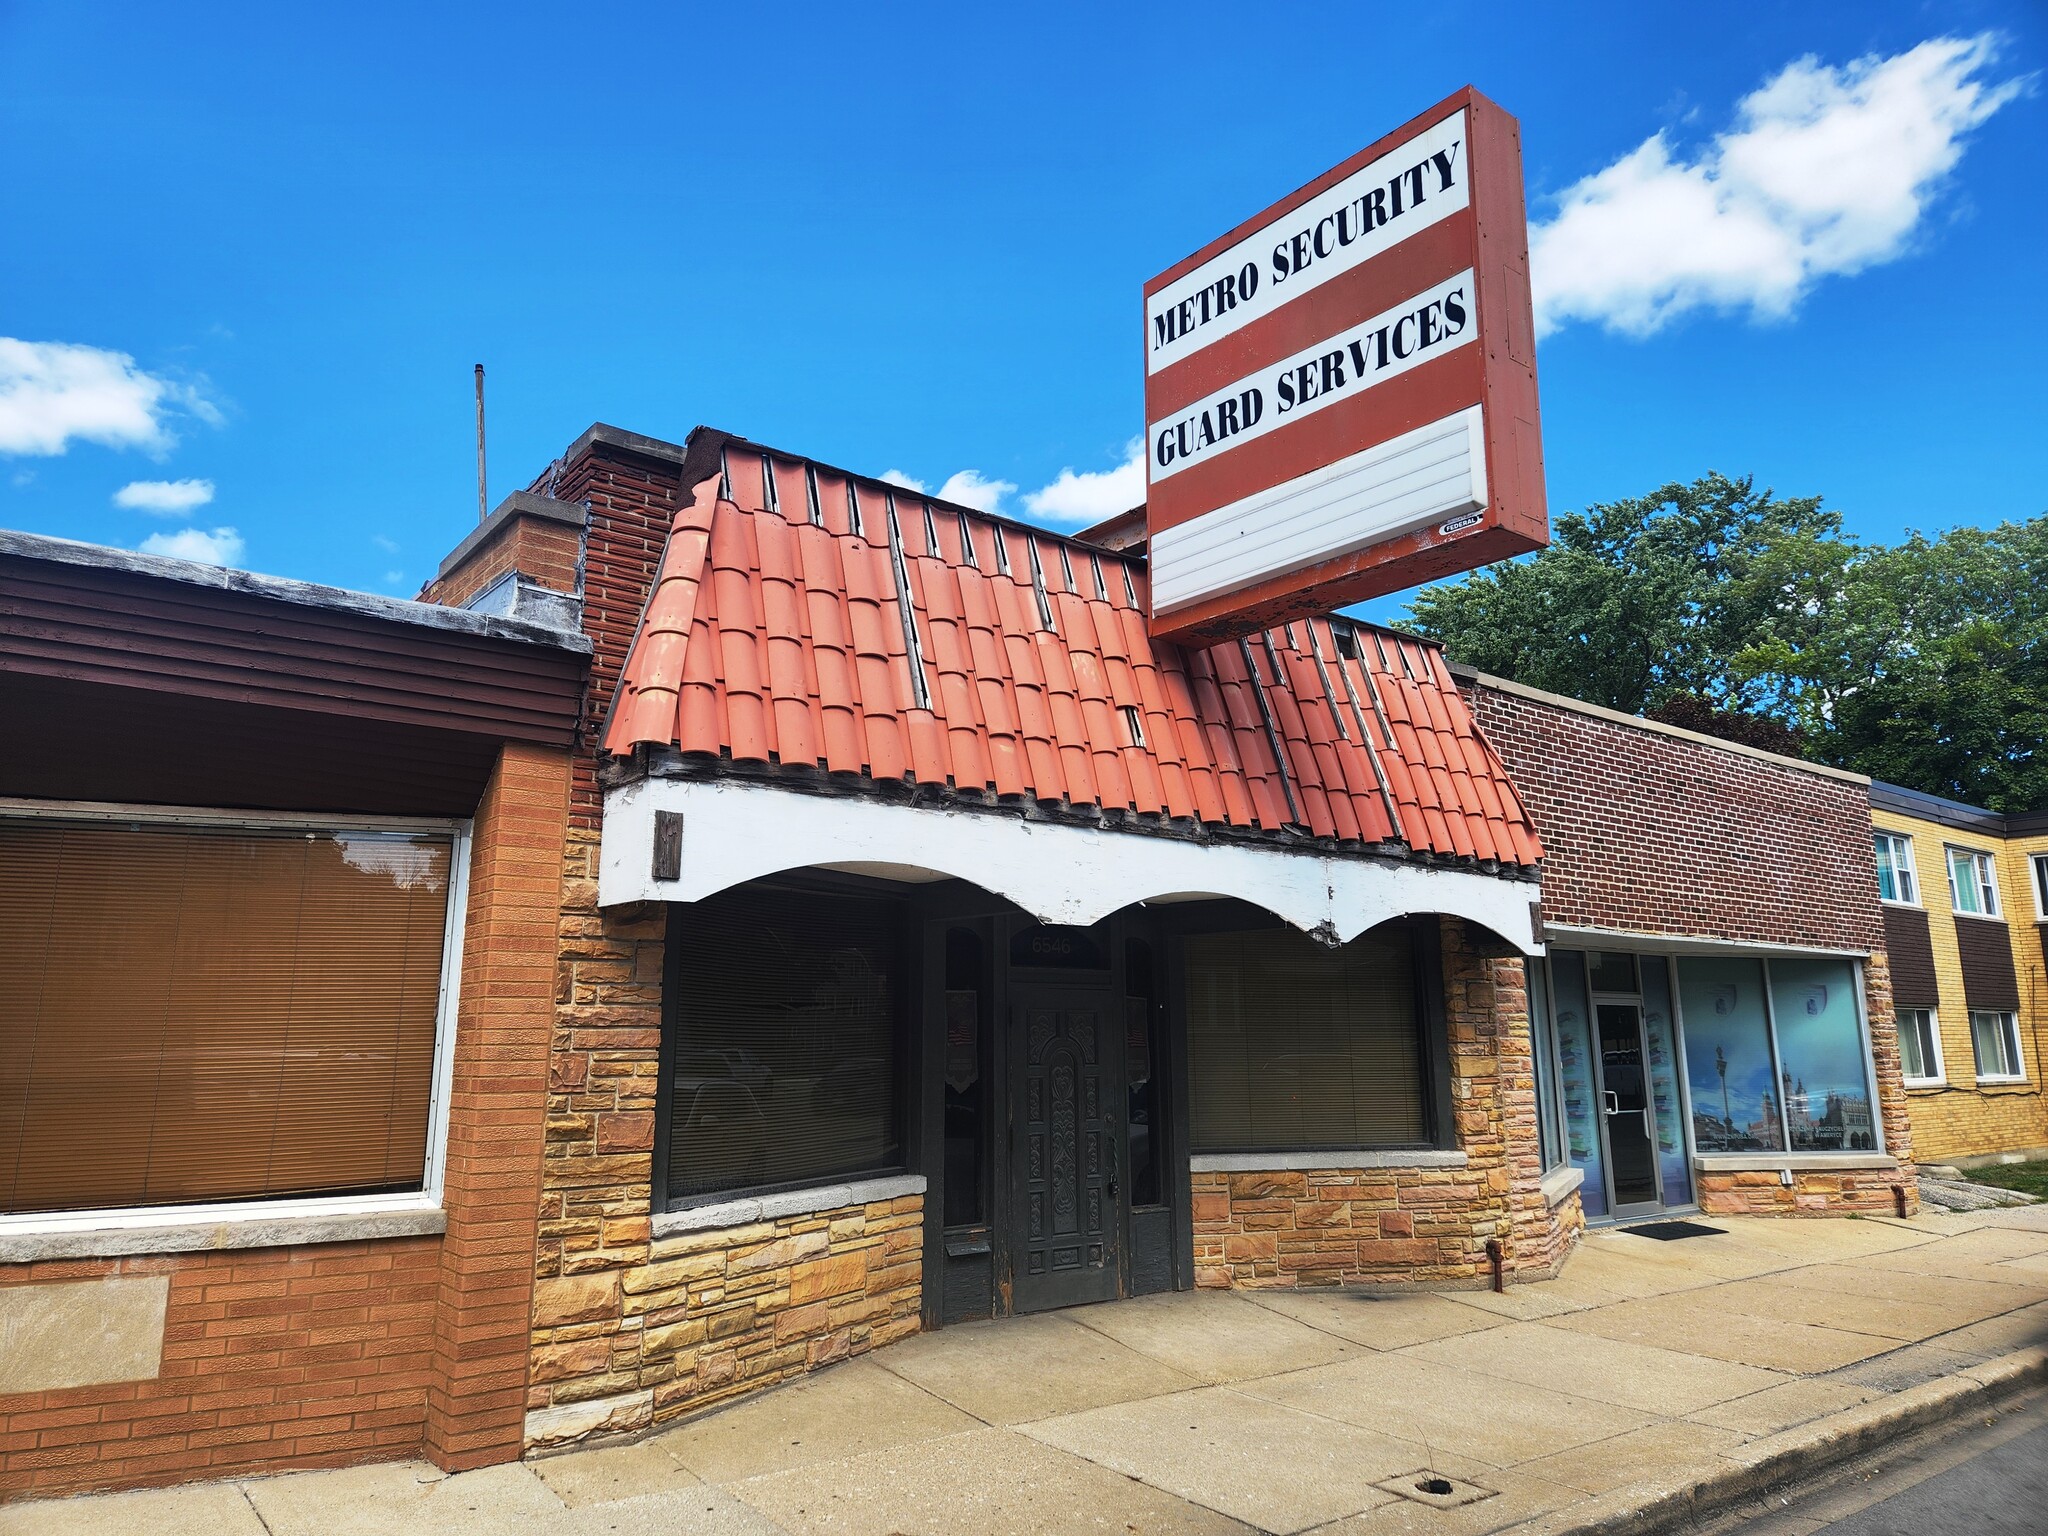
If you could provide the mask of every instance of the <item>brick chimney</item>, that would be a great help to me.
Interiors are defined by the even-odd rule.
[[[441,562],[437,575],[422,589],[418,600],[577,631],[581,631],[588,502],[564,502],[531,491],[513,492]]]

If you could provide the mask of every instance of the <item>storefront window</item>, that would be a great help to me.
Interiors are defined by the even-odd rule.
[[[1596,1218],[1607,1214],[1605,1169],[1597,1117],[1599,1103],[1584,954],[1576,951],[1553,951],[1550,969],[1555,998],[1557,1043],[1568,1159],[1585,1174],[1580,1194],[1586,1216]]]
[[[1757,960],[1685,957],[1677,962],[1695,1145],[1702,1152],[1785,1151],[1778,1087],[1775,1082],[1763,985],[1764,967]]]
[[[92,823],[0,818],[0,1212],[15,1213],[421,1190],[425,1178],[445,950],[458,845],[452,833]]]
[[[1428,1141],[1429,1129],[1414,956],[1408,929],[1398,922],[1374,930],[1334,950],[1290,928],[1201,935],[1187,942],[1187,986],[1193,1147],[1205,1152],[1414,1146]]]
[[[739,1190],[786,1187],[901,1169],[901,908],[876,897],[745,887],[677,912],[671,933],[679,952],[669,1090],[666,1192],[670,1203]]]
[[[1774,959],[1769,963],[1785,1112],[1792,1151],[1871,1151],[1877,1146],[1853,967],[1845,960]]]
[[[1692,1196],[1689,1160],[1686,1146],[1672,1008],[1668,960],[1661,955],[1640,956],[1643,1017],[1656,1156],[1660,1170],[1664,1203],[1670,1207],[1690,1203]]]

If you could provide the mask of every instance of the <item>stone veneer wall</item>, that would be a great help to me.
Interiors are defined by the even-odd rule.
[[[1710,1214],[1825,1216],[1849,1213],[1894,1214],[1897,1209],[1895,1188],[1904,1189],[1906,1213],[1919,1211],[1912,1133],[1897,1038],[1887,957],[1879,952],[1865,962],[1865,1002],[1886,1152],[1900,1164],[1894,1168],[1795,1169],[1793,1186],[1785,1187],[1776,1169],[1696,1173],[1700,1210]]]
[[[1456,1144],[1468,1157],[1464,1168],[1402,1167],[1195,1173],[1192,1178],[1196,1283],[1211,1287],[1291,1287],[1386,1281],[1484,1285],[1491,1275],[1486,1242],[1500,1240],[1508,1273],[1527,1280],[1553,1274],[1582,1226],[1576,1194],[1551,1207],[1541,1189],[1525,973],[1520,957],[1495,955],[1464,922],[1441,919],[1446,1021]]]
[[[842,1209],[654,1240],[646,1263],[629,1269],[562,1276],[540,1282],[536,1299],[534,1369],[536,1387],[610,1381],[622,1353],[630,1353],[633,1385],[625,1391],[590,1397],[571,1389],[527,1417],[528,1442],[538,1448],[591,1435],[637,1429],[677,1413],[704,1407],[918,1331],[921,1290],[922,1197],[911,1196]]]

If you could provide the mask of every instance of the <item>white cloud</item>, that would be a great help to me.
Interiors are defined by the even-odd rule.
[[[371,541],[376,548],[384,553],[394,555],[399,552],[401,545],[395,540],[381,534],[372,534]]]
[[[76,344],[25,341],[0,336],[0,455],[61,455],[74,440],[162,453],[177,440],[170,423],[181,412],[217,425],[221,414],[199,389],[146,373],[125,353]]]
[[[1127,446],[1124,462],[1109,471],[1076,473],[1072,468],[1064,468],[1051,484],[1025,495],[1023,501],[1028,513],[1048,520],[1092,524],[1139,506],[1146,498],[1146,468],[1143,440],[1134,438]]]
[[[969,469],[954,473],[934,493],[926,482],[893,467],[879,477],[884,482],[920,495],[934,495],[939,499],[985,512],[998,512],[1005,498],[1015,493],[1017,487],[1013,482],[987,478],[979,470]]]
[[[387,586],[398,587],[405,585],[406,579],[404,570],[392,569],[384,572],[384,581]]]
[[[937,493],[940,499],[985,512],[998,512],[1005,498],[1016,493],[1017,484],[1005,480],[985,478],[978,470],[969,469],[955,473],[946,480]]]
[[[207,479],[185,479],[176,481],[136,481],[123,486],[113,497],[114,504],[122,508],[145,511],[154,515],[179,515],[212,502],[215,492],[214,482]]]
[[[139,547],[141,552],[225,566],[239,566],[245,553],[245,541],[235,528],[224,526],[208,530],[188,528],[172,532],[155,533],[145,538]]]
[[[1068,466],[1049,484],[1021,497],[1026,514],[1044,521],[1088,525],[1140,506],[1146,499],[1145,455],[1142,438],[1127,443],[1123,462],[1108,471],[1077,472]],[[972,468],[954,473],[933,493],[926,482],[893,468],[880,477],[885,483],[985,512],[1008,512],[1005,503],[1019,491],[1015,482],[991,478]]]
[[[1531,228],[1531,264],[1539,333],[1579,319],[1640,337],[1692,309],[1745,310],[1761,320],[1788,316],[1819,277],[1853,272],[1900,257],[1962,155],[1966,134],[2032,85],[2032,77],[1995,84],[1981,78],[1998,53],[1992,35],[1937,39],[1885,59],[1871,54],[1836,69],[1808,56],[1793,62],[1739,103],[1734,125],[1691,158],[1675,151],[1662,133],[1560,194],[1556,216]]]

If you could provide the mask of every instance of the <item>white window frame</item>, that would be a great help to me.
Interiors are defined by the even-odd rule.
[[[1903,1082],[1907,1088],[1920,1088],[1946,1086],[1946,1077],[1938,1010],[1931,1007],[1908,1007],[1897,1010],[1900,1036],[1904,1035],[1903,1019],[1905,1015],[1916,1013],[1926,1014],[1928,1024],[1928,1042],[1931,1052],[1931,1076],[1914,1076],[1904,1071],[1904,1052],[1900,1052]]]
[[[1917,870],[1913,862],[1913,840],[1910,835],[1881,828],[1873,828],[1873,850],[1880,840],[1891,845],[1888,851],[1896,885],[1902,881],[1906,894],[1895,897],[1884,896],[1880,884],[1879,897],[1882,904],[1916,908],[1921,906]]]
[[[17,1238],[72,1238],[95,1234],[136,1237],[158,1232],[188,1234],[195,1228],[250,1227],[305,1221],[310,1240],[335,1241],[351,1234],[336,1231],[333,1223],[440,1211],[442,1205],[473,822],[463,819],[374,816],[326,816],[84,802],[58,802],[0,797],[0,820],[45,820],[151,824],[225,830],[304,830],[338,834],[353,832],[414,832],[452,837],[447,913],[438,993],[426,1147],[421,1190],[372,1195],[307,1197],[0,1214],[0,1242]],[[118,1252],[148,1252],[147,1248],[123,1244]],[[206,1246],[240,1246],[231,1239]]]
[[[2048,852],[2032,854],[2029,863],[2037,919],[2048,923]]]
[[[1988,1009],[1972,1009],[1969,1014],[1973,1058],[1977,1069],[1976,1080],[1979,1084],[2007,1084],[2028,1082],[2026,1066],[2019,1036],[2017,1015],[2010,1010]],[[1988,1017],[1997,1019],[2002,1042],[2010,1049],[2016,1072],[1986,1072],[1977,1051],[1977,1020]]]
[[[1995,856],[1983,850],[1951,844],[1944,847],[1952,909],[1957,915],[2002,920],[2003,915],[1998,884],[1997,862]],[[1981,910],[1972,910],[1963,905],[1957,883],[1956,860],[1958,855],[1970,860],[1978,898],[1986,904]]]

